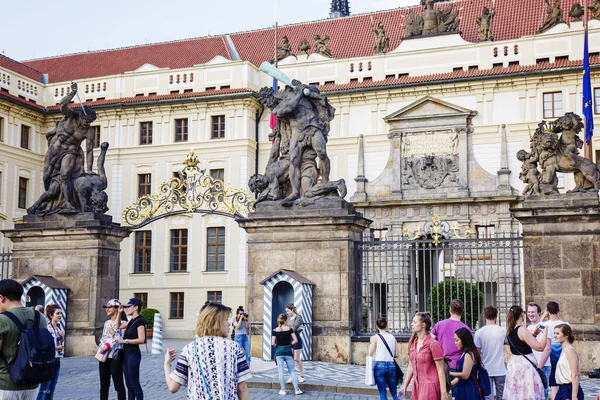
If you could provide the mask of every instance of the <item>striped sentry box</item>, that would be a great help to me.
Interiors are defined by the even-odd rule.
[[[27,305],[27,298],[33,288],[38,287],[43,290],[45,296],[43,305],[45,311],[45,307],[49,304],[57,304],[63,312],[63,317],[59,325],[60,329],[64,331],[67,317],[67,292],[69,288],[61,282],[50,276],[34,275],[22,282],[22,285],[24,290],[22,298],[22,303]]]
[[[312,307],[312,296],[314,283],[304,277],[295,271],[285,270],[281,269],[259,283],[264,286],[264,293],[262,357],[265,360],[271,360],[272,356],[272,352],[271,341],[272,337],[273,297],[273,290],[276,284],[283,281],[287,282],[293,287],[293,301],[299,314],[303,317],[305,324],[304,328],[300,334],[303,343],[302,354],[302,360],[312,360],[312,334],[313,330]],[[282,312],[282,310],[274,310],[277,314]]]

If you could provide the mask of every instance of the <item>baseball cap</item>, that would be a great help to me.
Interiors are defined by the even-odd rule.
[[[117,299],[111,299],[102,307],[107,308],[114,307],[118,307],[122,305],[121,302]]]
[[[133,306],[137,306],[141,308],[142,306],[143,305],[141,300],[137,298],[130,298],[128,302],[125,306],[126,307]]]

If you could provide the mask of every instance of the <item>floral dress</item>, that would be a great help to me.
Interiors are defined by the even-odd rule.
[[[443,359],[443,350],[440,344],[428,334],[417,353],[417,347],[418,339],[413,342],[410,350],[409,357],[413,373],[413,389],[411,399],[418,400],[439,400],[441,397],[439,379],[435,361]]]

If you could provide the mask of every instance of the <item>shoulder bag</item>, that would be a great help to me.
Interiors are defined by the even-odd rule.
[[[397,385],[399,385],[403,382],[404,375],[401,369],[395,360],[394,354],[391,350],[386,341],[382,335],[378,333],[378,335],[390,354],[392,356],[396,371]]]
[[[532,364],[532,365],[536,370],[541,380],[544,387],[544,388],[548,388],[548,382],[545,374],[541,369],[537,367],[537,365],[519,351],[514,345],[511,340],[509,336],[507,336],[507,339],[511,348],[515,350],[519,355],[523,356],[526,360]]]

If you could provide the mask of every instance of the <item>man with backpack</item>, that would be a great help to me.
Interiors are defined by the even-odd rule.
[[[18,380],[26,383],[14,383],[15,374],[28,375],[17,363],[18,359],[26,359],[32,352],[23,353],[24,345],[22,336],[30,332],[42,338],[41,342],[45,342],[42,330],[49,336],[44,318],[36,311],[23,306],[21,299],[23,292],[22,286],[14,280],[4,278],[0,283],[0,332],[0,400],[35,400],[38,390],[39,382],[35,383],[36,378]],[[16,321],[23,325],[23,331],[12,318],[16,316]],[[51,342],[52,357],[54,357],[54,346]],[[50,347],[43,352],[50,351]],[[50,375],[53,370],[50,366]],[[33,321],[37,322],[35,327]],[[40,371],[32,371],[38,373]]]

